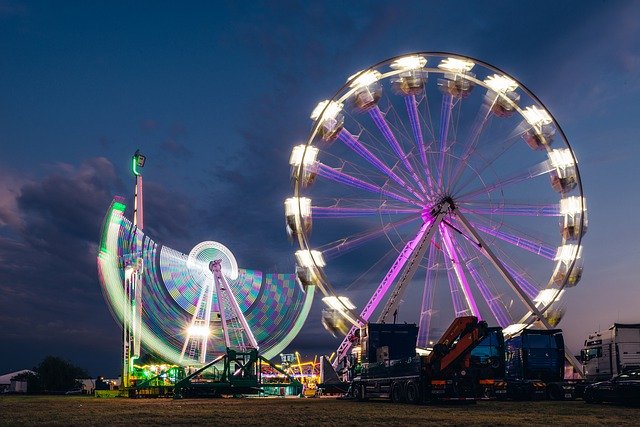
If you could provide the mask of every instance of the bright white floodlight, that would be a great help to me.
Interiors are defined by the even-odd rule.
[[[570,167],[576,165],[570,149],[553,149],[548,154],[549,158],[553,167],[558,168],[565,168]]]
[[[544,306],[546,306],[558,298],[560,298],[564,292],[564,290],[561,290],[549,288],[548,289],[544,289],[540,291],[538,295],[532,300],[535,302],[541,304]]]
[[[495,74],[484,80],[484,82],[489,88],[495,92],[500,93],[505,93],[512,92],[518,88],[518,84],[512,79],[508,77],[501,75]]]
[[[357,307],[350,301],[348,297],[340,296],[341,297],[329,296],[322,299],[325,304],[331,308],[340,311],[344,311],[346,307],[346,309],[352,310]]]
[[[560,213],[563,215],[569,215],[573,214],[580,213],[587,210],[586,205],[586,198],[578,196],[570,196],[560,200]]]
[[[557,254],[556,252],[555,260],[561,261],[566,263],[570,262],[575,259],[581,259],[582,247],[574,244],[567,244],[562,246],[558,247]]]
[[[528,123],[533,126],[540,126],[550,124],[552,120],[548,112],[535,106],[531,106],[525,108],[522,113]]]
[[[410,56],[402,57],[392,62],[389,66],[393,69],[405,71],[409,71],[422,69],[426,65],[427,61],[423,56],[412,55]]]
[[[199,336],[204,337],[209,336],[210,332],[209,328],[203,325],[191,325],[187,330],[187,331],[190,336]]]
[[[343,105],[340,103],[334,101],[324,100],[319,103],[316,107],[311,114],[310,119],[314,120],[318,119],[322,113],[322,121],[333,119],[342,111]]]
[[[362,72],[357,73],[349,77],[348,81],[354,80],[348,85],[352,88],[360,88],[368,86],[378,81],[381,77],[381,73],[375,70],[367,70]]]
[[[455,58],[447,58],[441,62],[437,67],[454,73],[460,73],[458,74],[464,73],[470,71],[474,67],[475,63],[471,61],[467,60],[463,60]]]
[[[518,333],[523,330],[527,327],[527,324],[517,323],[518,324],[513,324],[509,325],[503,329],[503,334],[507,337],[511,336]]]
[[[298,145],[293,147],[289,162],[290,166],[298,167],[302,162],[306,166],[313,165],[316,161],[317,155],[319,150],[315,147],[302,145]],[[304,152],[306,147],[306,153]]]
[[[295,252],[295,257],[298,262],[299,266],[308,268],[316,266],[320,267],[324,267],[326,264],[320,251],[312,250],[300,250]]]
[[[311,199],[304,197],[300,198],[296,197],[292,197],[285,200],[285,216],[292,216],[290,215],[298,216],[298,209],[300,209],[300,213],[303,218],[311,216]]]

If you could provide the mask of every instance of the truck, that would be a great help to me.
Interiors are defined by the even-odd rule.
[[[419,328],[414,324],[401,324],[369,323],[360,329],[360,335],[353,352],[354,356],[352,379],[348,395],[359,401],[371,398],[387,398],[394,402],[417,404],[440,400],[477,400],[477,371],[471,369],[471,352],[484,338],[488,330],[487,324],[473,316],[463,316],[455,319],[428,355],[417,355],[415,345]]]
[[[501,327],[490,327],[472,316],[456,318],[428,356],[416,356],[414,347],[418,328],[414,325],[377,324],[371,323],[362,328],[354,351],[357,360],[352,361],[351,379],[349,393],[358,400],[374,397],[386,397],[394,401],[416,403],[432,400],[492,398],[522,400],[571,400],[581,397],[586,385],[632,369],[640,369],[640,324],[615,324],[607,330],[590,334],[581,352],[584,380],[565,379],[565,347],[562,329],[525,329],[505,339]]]
[[[576,382],[564,380],[565,356],[565,348],[562,330],[558,329],[545,330],[531,329],[525,329],[516,335],[506,340],[504,349],[505,359],[503,380],[494,382],[494,392],[496,397],[523,400],[537,399],[564,400],[573,400],[576,396]]]
[[[586,338],[581,354],[584,374],[586,381],[597,381],[609,379],[613,376],[631,369],[640,368],[640,324],[630,324],[614,323],[608,330],[595,332]]]

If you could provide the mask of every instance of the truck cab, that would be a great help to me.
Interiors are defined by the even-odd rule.
[[[558,329],[550,330],[537,330],[525,329],[518,335],[511,338],[506,341],[505,379],[510,380],[516,379],[549,381],[562,381],[564,377],[564,342],[562,331]]]
[[[606,380],[628,370],[640,368],[640,324],[627,324],[615,323],[608,330],[596,332],[588,336],[581,351],[581,358],[585,379],[592,381]]]

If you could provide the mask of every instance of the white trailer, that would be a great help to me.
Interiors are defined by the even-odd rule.
[[[626,370],[640,367],[640,324],[627,324],[616,323],[607,330],[596,332],[588,336],[581,351],[581,355],[585,379],[590,381],[608,379]]]

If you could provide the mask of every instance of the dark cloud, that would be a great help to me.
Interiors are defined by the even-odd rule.
[[[177,250],[183,251],[188,248],[192,238],[193,216],[192,206],[195,204],[184,195],[151,181],[146,180],[144,186],[145,232],[157,242],[162,244],[166,244]]]
[[[96,319],[94,315],[105,310],[96,274],[97,241],[105,212],[113,193],[123,187],[111,163],[106,158],[92,158],[77,166],[57,163],[43,179],[27,181],[15,189],[14,219],[4,223],[9,228],[11,237],[0,238],[0,257],[3,267],[0,271],[0,310],[2,314],[0,338],[7,348],[20,348],[15,344],[28,340],[34,346],[44,350],[29,355],[30,363],[34,364],[53,340],[59,347],[85,341],[92,348],[100,339],[105,323],[112,325],[107,316]],[[12,358],[25,357],[19,352],[10,352]],[[2,361],[16,367],[20,360]],[[64,351],[65,356],[71,356],[68,351]]]
[[[184,145],[179,143],[173,139],[166,139],[161,145],[162,150],[175,159],[188,159],[193,156],[193,152]]]

